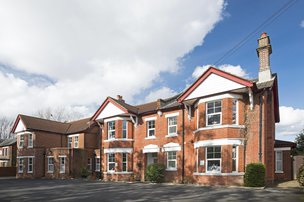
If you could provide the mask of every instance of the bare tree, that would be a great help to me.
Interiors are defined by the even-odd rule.
[[[12,126],[13,128],[14,120],[11,119],[7,117],[0,117],[0,139],[9,139],[14,137],[14,135],[15,134],[11,133]]]
[[[82,114],[68,110],[63,107],[58,107],[54,108],[48,107],[49,108],[40,109],[33,115],[36,116],[40,118],[46,119],[63,122],[67,122],[73,120],[79,119],[82,115]]]

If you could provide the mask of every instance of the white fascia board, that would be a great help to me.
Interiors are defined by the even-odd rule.
[[[226,93],[224,94],[223,94],[215,96],[204,98],[200,99],[199,102],[199,103],[203,103],[216,100],[220,100],[226,98],[241,99],[243,99],[243,96],[238,94]]]
[[[274,151],[287,151],[291,150],[291,147],[282,147],[278,148],[274,148]]]
[[[194,143],[194,148],[210,146],[225,145],[242,145],[243,143],[243,139],[241,138],[221,138],[223,139],[206,140],[202,140]]]
[[[33,132],[25,131],[24,132],[20,132],[16,133],[16,136],[30,134],[35,134]]]
[[[144,118],[145,123],[147,121],[149,121],[156,120],[157,118],[157,116],[152,116],[154,117],[150,117]]]
[[[62,158],[66,158],[68,156],[64,155],[60,155],[57,157]]]
[[[107,148],[109,149],[104,149],[104,153],[131,153],[133,152],[133,148]]]
[[[35,158],[35,156],[17,156],[17,158]]]
[[[165,117],[165,118],[178,116],[179,114],[179,112],[175,112],[175,113],[166,114]]]

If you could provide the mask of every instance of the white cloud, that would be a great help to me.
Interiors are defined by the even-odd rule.
[[[244,77],[246,78],[248,77],[248,73],[239,65],[233,66],[235,65],[226,64],[224,64],[217,67],[219,69],[235,75],[240,77]],[[202,75],[209,67],[214,66],[212,65],[205,65],[203,66],[197,66],[192,74],[192,77],[196,79]]]
[[[276,124],[276,138],[279,139],[284,139],[293,141],[294,140],[296,135],[300,133],[303,128],[304,130],[304,109],[299,109],[291,107],[284,106],[280,106],[280,123]]]
[[[94,104],[100,104],[106,96],[111,95],[122,94],[128,102],[133,102],[133,96],[150,87],[159,76],[161,72],[178,72],[178,59],[191,51],[194,47],[202,44],[204,38],[222,18],[221,14],[224,8],[224,0],[210,1],[145,1],[103,1],[93,0],[88,2],[84,1],[71,1],[49,0],[44,1],[34,0],[25,1],[19,0],[1,1],[0,12],[0,63],[6,64],[30,74],[45,75],[56,82],[47,86],[37,86],[29,85],[30,82],[6,73],[0,74],[0,88],[7,87],[0,94],[1,104],[5,103],[4,108],[0,108],[0,114],[11,115],[18,113],[28,113],[42,106],[86,106]]]
[[[155,101],[160,98],[163,99],[171,97],[178,94],[177,92],[167,87],[162,87],[162,88],[152,91],[145,97],[144,102],[148,102]]]
[[[302,20],[300,24],[300,27],[304,28],[304,20]]]

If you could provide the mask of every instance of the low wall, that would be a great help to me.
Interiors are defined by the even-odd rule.
[[[16,167],[0,167],[0,177],[15,176],[16,176]]]

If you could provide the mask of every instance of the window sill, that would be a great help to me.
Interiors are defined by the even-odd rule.
[[[33,148],[33,146],[29,146],[26,148]]]
[[[26,173],[30,174],[33,174],[33,171],[29,172]]]
[[[117,172],[113,171],[110,171],[106,172],[102,172],[105,174],[121,174],[119,175],[128,174],[133,174],[133,172]]]
[[[147,137],[144,139],[156,139],[156,137],[154,136],[152,137]]]
[[[198,130],[193,131],[193,135],[194,134],[200,131],[210,130],[224,128],[237,128],[241,129],[245,128],[245,125],[232,125],[228,124],[226,125],[218,125],[208,126],[200,128],[196,129]]]
[[[177,134],[169,134],[164,137],[177,137],[179,135]]]
[[[168,168],[164,171],[177,171],[177,169],[168,169]]]
[[[285,172],[283,171],[275,171],[275,173],[279,174],[283,174]]]
[[[53,172],[55,171],[49,171],[46,173],[51,174],[55,173]]]
[[[244,174],[244,172],[234,173],[219,173],[221,172],[215,173],[207,173],[209,172],[205,173],[202,173],[194,172],[193,175],[202,176],[243,176]]]
[[[116,139],[112,139],[104,140],[104,142],[108,142],[117,141],[134,141],[134,139],[118,138]]]
[[[60,174],[65,174],[65,172],[60,172]]]

